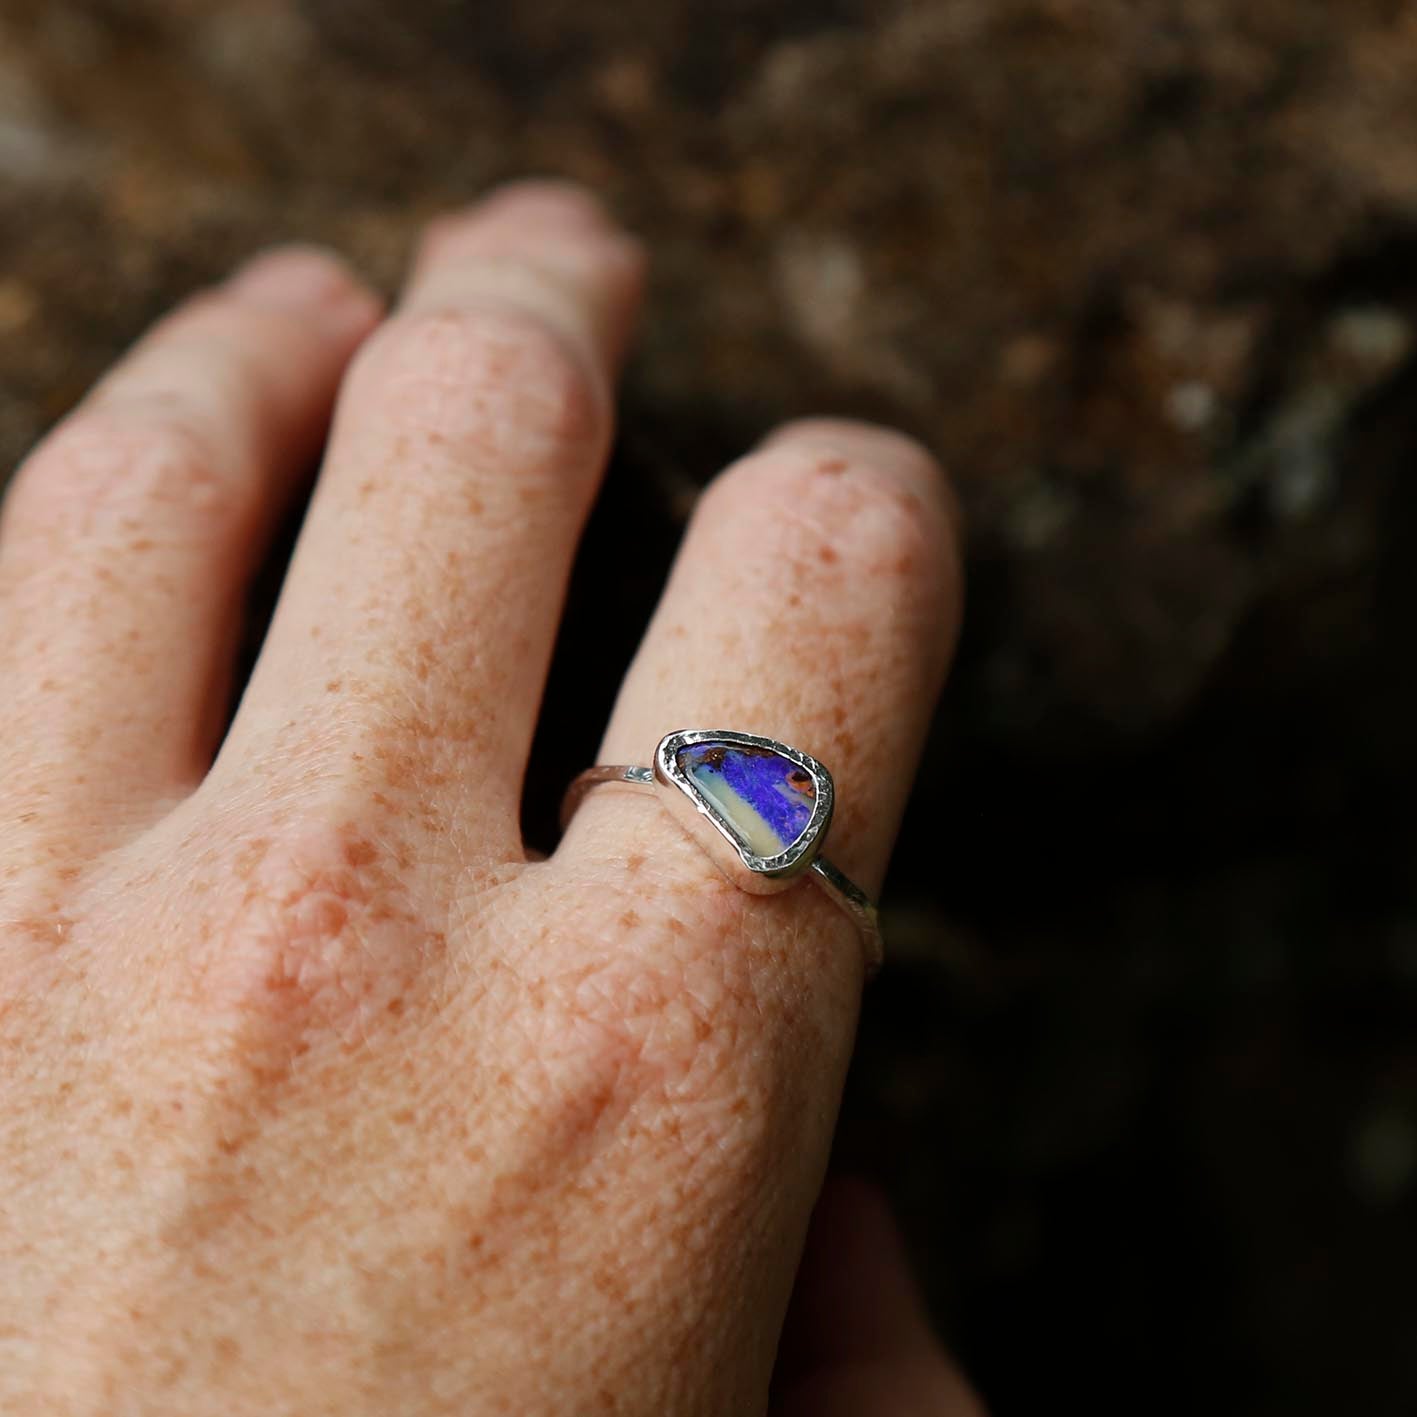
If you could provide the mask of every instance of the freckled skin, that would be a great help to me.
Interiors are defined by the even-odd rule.
[[[828,1152],[862,984],[860,946],[846,918],[811,888],[762,899],[736,890],[646,796],[592,793],[552,859],[529,863],[518,831],[522,778],[572,553],[611,437],[612,388],[641,288],[641,255],[589,196],[558,184],[521,184],[428,229],[399,311],[380,326],[377,301],[329,254],[299,248],[270,255],[162,323],[32,457],[18,475],[0,538],[0,1321],[0,1412],[205,1417],[241,1412],[354,1416],[764,1413],[782,1319]],[[708,491],[606,734],[604,761],[642,761],[669,728],[717,724],[785,739],[823,758],[839,787],[831,854],[870,887],[878,884],[955,628],[957,567],[944,485],[920,448],[884,430],[817,422],[784,429]],[[927,1331],[899,1264],[840,1325],[871,1343],[818,1336],[841,1372],[808,1372],[796,1412],[828,1413],[813,1393],[850,1390],[860,1414],[975,1410]],[[216,761],[211,762],[247,580],[327,425],[338,390],[330,447],[269,637]]]

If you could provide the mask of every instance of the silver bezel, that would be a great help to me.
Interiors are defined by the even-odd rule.
[[[679,730],[663,737],[655,753],[655,779],[665,804],[685,828],[704,845],[717,865],[737,886],[764,895],[786,888],[817,858],[829,826],[834,808],[834,785],[829,771],[813,757],[771,738],[725,730]],[[779,754],[811,774],[815,790],[813,810],[802,836],[788,850],[769,857],[759,856],[746,846],[714,804],[680,768],[676,759],[681,749],[708,740],[767,750]]]

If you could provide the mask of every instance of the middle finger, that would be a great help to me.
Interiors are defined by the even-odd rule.
[[[534,183],[505,188],[466,214],[436,221],[425,236],[401,307],[356,360],[340,397],[329,452],[265,647],[215,773],[258,769],[267,781],[296,776],[295,792],[348,784],[362,801],[372,792],[422,816],[436,832],[471,821],[476,839],[457,842],[461,856],[515,853],[522,774],[574,548],[607,451],[611,429],[612,383],[639,299],[640,252],[587,194],[559,184]]]

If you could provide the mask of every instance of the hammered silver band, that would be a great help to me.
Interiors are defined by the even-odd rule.
[[[855,924],[861,937],[868,978],[880,968],[884,952],[877,908],[864,891],[819,852],[834,806],[834,788],[828,771],[814,759],[770,738],[722,730],[684,730],[665,736],[655,755],[655,766],[599,765],[580,773],[567,788],[560,817],[566,827],[589,790],[615,784],[653,792],[675,812],[681,824],[700,841],[734,883],[753,893],[772,893],[808,876]],[[731,787],[716,795],[703,790],[699,783],[714,771],[701,763],[717,754],[720,771],[724,758],[776,759],[800,785],[804,805],[812,803],[811,821],[796,840],[784,843],[781,832],[771,851],[766,844],[746,841],[740,824],[724,811],[721,800],[733,801]],[[697,769],[686,768],[685,755],[698,752],[701,762]],[[759,788],[759,796],[775,803],[774,795]]]

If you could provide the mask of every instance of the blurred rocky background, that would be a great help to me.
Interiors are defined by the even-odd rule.
[[[508,174],[558,172],[593,183],[654,245],[658,270],[646,334],[625,395],[624,434],[576,583],[526,812],[533,837],[549,844],[558,785],[584,760],[698,485],[775,420],[812,409],[867,414],[916,430],[951,466],[970,519],[971,596],[964,644],[888,891],[891,967],[869,993],[840,1160],[882,1177],[903,1215],[941,1323],[1000,1417],[1060,1408],[1103,1414],[1410,1414],[1417,1409],[1417,896],[1413,890],[1417,696],[1408,619],[1417,605],[1417,6],[1402,0],[616,0],[229,0],[0,0],[0,462],[9,467],[153,315],[263,242],[295,236],[338,244],[391,290],[420,219]]]

